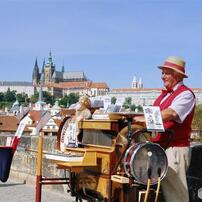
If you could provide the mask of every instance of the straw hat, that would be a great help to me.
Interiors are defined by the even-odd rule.
[[[186,78],[188,78],[188,77],[185,73],[185,61],[178,57],[174,56],[171,56],[167,58],[163,65],[158,66],[158,68],[162,69],[163,68],[168,68],[173,70],[181,74]]]

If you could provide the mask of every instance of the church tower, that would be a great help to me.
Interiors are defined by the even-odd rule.
[[[65,72],[64,61],[61,70],[62,71],[57,71],[53,62],[51,51],[49,53],[48,59],[47,61],[43,60],[43,64],[41,70],[41,72],[39,72],[39,68],[37,63],[37,59],[36,59],[34,68],[32,78],[33,85],[38,85],[40,84],[44,86],[45,84],[45,86],[51,83],[67,82],[78,81],[87,81],[87,79],[84,73],[84,72],[79,71],[69,72]]]
[[[40,79],[39,66],[38,68],[37,58],[36,58],[34,67],[32,77],[32,81],[33,85],[35,85],[39,84]]]
[[[53,82],[52,80],[52,76],[55,71],[55,67],[53,63],[52,58],[51,51],[49,54],[48,62],[44,67],[44,84],[47,84]]]
[[[133,79],[132,83],[131,88],[137,88],[137,80],[135,75],[133,78]]]
[[[132,83],[131,88],[139,88],[137,89],[142,88],[143,88],[143,85],[142,80],[140,77],[138,82],[136,76],[134,76],[133,79]]]

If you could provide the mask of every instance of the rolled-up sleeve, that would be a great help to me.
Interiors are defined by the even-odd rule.
[[[181,93],[177,96],[176,97],[173,101],[169,108],[171,108],[178,114],[178,118],[174,121],[181,123],[182,123],[191,112],[193,108],[195,105],[195,98],[193,94],[188,90]]]

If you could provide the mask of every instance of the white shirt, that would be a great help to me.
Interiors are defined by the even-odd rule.
[[[195,105],[196,101],[194,96],[189,90],[185,90],[187,91],[184,91],[174,98],[174,99],[171,104],[168,108],[170,108],[174,110],[178,115],[178,117],[175,121],[179,123],[182,123],[191,112],[193,108]],[[179,82],[173,89],[174,91],[181,85],[183,85],[183,82]],[[170,94],[171,93],[168,93],[161,102],[167,98]]]

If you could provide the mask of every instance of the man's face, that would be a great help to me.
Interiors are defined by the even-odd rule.
[[[167,68],[163,68],[162,70],[162,74],[161,79],[162,77],[163,84],[166,89],[172,89],[178,82],[178,81],[174,73],[174,70]]]

